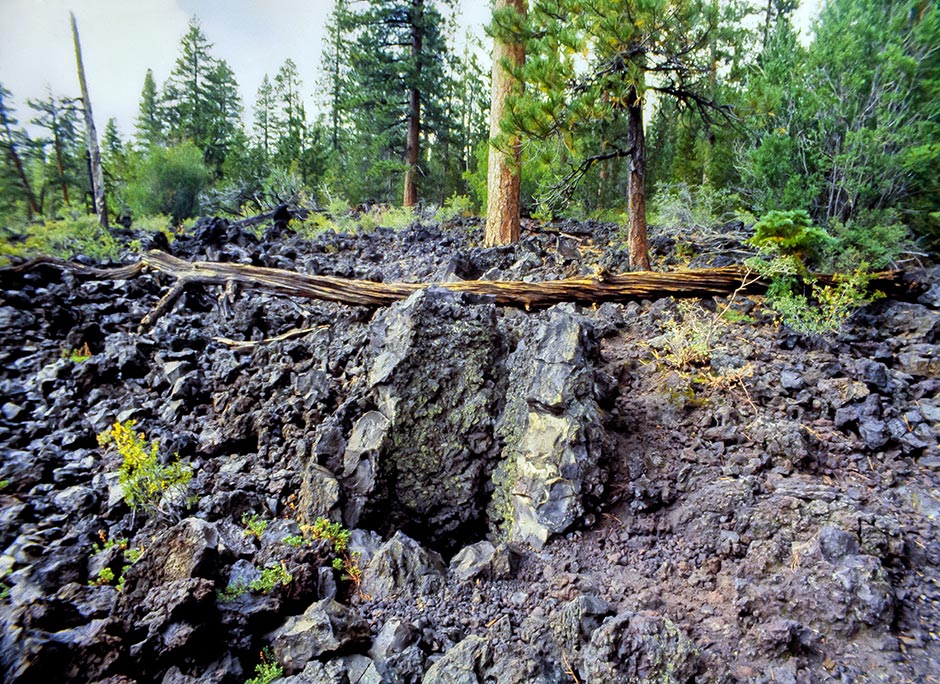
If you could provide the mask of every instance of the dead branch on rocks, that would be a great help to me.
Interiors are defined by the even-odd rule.
[[[612,274],[601,271],[589,276],[531,283],[518,281],[465,281],[434,283],[384,283],[327,276],[311,275],[280,269],[225,262],[189,262],[160,251],[149,251],[137,263],[115,268],[96,268],[51,257],[43,257],[0,271],[19,273],[45,265],[72,272],[78,275],[103,280],[121,280],[131,278],[149,270],[172,276],[176,282],[141,321],[142,330],[154,324],[189,285],[221,285],[229,295],[239,288],[270,292],[286,296],[325,300],[348,305],[369,306],[384,306],[406,298],[413,293],[433,285],[464,293],[489,296],[499,305],[523,306],[527,309],[542,308],[564,302],[601,303],[666,297],[696,298],[765,291],[767,283],[742,266],[662,272],[639,272]],[[901,273],[885,271],[871,280],[871,287],[894,294],[902,289]]]

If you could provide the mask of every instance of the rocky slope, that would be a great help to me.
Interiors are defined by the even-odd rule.
[[[499,682],[940,682],[940,448],[940,286],[913,302],[881,301],[856,315],[844,334],[832,340],[802,338],[778,327],[757,302],[741,297],[689,305],[667,300],[525,312],[431,288],[381,311],[245,293],[233,300],[194,289],[149,331],[137,333],[137,323],[168,286],[154,275],[121,282],[82,281],[49,269],[0,277],[0,573],[3,577],[1,664],[7,682],[245,682],[260,664],[281,666],[285,682]],[[261,240],[211,220],[171,247],[183,258],[220,259],[373,280],[550,279],[624,265],[604,226],[570,226],[568,232],[531,235],[512,248],[480,249],[478,227],[415,225],[405,231]],[[161,513],[129,509],[118,478],[121,457],[95,440],[115,422],[129,420],[194,472],[185,497],[165,497]],[[358,586],[332,565],[344,555],[310,531],[318,517],[343,522],[363,578]],[[91,358],[68,357],[87,343]]]

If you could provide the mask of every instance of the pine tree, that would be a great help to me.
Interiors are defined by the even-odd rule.
[[[444,109],[447,49],[443,31],[443,19],[437,5],[423,0],[368,0],[363,8],[346,13],[339,27],[351,37],[348,52],[348,77],[343,80],[342,109],[348,115],[352,130],[354,150],[345,174],[362,180],[359,192],[372,194],[381,189],[380,197],[387,201],[392,200],[392,188],[388,175],[397,170],[404,174],[402,197],[407,206],[417,201],[418,181],[426,172],[421,166],[426,156],[421,150],[422,142],[444,131],[430,121],[441,122]],[[451,2],[447,0],[441,4],[449,8]]]
[[[274,149],[276,129],[276,106],[274,89],[267,74],[265,74],[257,92],[254,108],[253,129],[256,142],[262,152],[265,163],[271,155]]]
[[[144,80],[138,113],[135,123],[135,132],[137,145],[143,149],[162,142],[164,138],[164,128],[158,100],[157,89],[152,70],[148,69]]]
[[[206,135],[201,146],[204,152],[206,164],[215,169],[216,177],[222,177],[222,166],[234,141],[237,132],[241,127],[241,101],[233,71],[225,60],[218,60],[207,76],[206,83]]]
[[[523,23],[527,9],[525,0],[497,0],[494,10],[493,33],[494,37],[490,126],[490,142],[487,183],[487,205],[485,235],[485,245],[490,246],[508,244],[518,241],[520,236],[521,141],[517,134],[504,135],[502,130],[513,88],[519,85],[512,74],[522,68],[525,58]]]
[[[274,79],[274,97],[278,106],[277,123],[277,163],[284,168],[289,168],[293,162],[300,160],[303,151],[306,128],[306,114],[301,92],[302,84],[296,64],[291,59],[287,59],[280,68]]]
[[[344,84],[348,69],[348,28],[351,23],[348,0],[335,0],[326,27],[326,39],[321,58],[321,72],[323,76],[321,88],[325,96],[330,132],[331,149],[335,152],[339,151],[341,144],[341,130],[344,124],[343,100]]]
[[[646,149],[644,105],[651,93],[674,98],[703,117],[710,117],[717,103],[709,96],[708,80],[715,67],[709,46],[721,40],[722,25],[717,1],[707,0],[537,0],[530,9],[530,36],[523,79],[535,85],[515,100],[512,117],[516,126],[536,137],[559,136],[572,151],[577,132],[624,116],[626,123],[622,138],[606,141],[606,148],[576,159],[575,167],[565,180],[567,185],[580,179],[596,162],[625,156],[628,160],[629,246],[631,265],[641,269],[649,269],[646,217]]]
[[[27,100],[27,105],[37,113],[31,120],[34,125],[48,132],[48,136],[35,141],[42,146],[51,145],[52,163],[46,165],[45,172],[46,182],[57,187],[61,193],[63,204],[69,206],[71,202],[70,188],[81,189],[81,182],[86,176],[82,169],[79,139],[79,128],[77,110],[74,99],[55,95],[49,93],[46,98],[39,100]]]
[[[226,62],[213,57],[210,52],[212,45],[203,32],[197,19],[193,18],[189,24],[189,29],[181,41],[180,54],[170,75],[163,88],[162,109],[170,140],[176,143],[187,140],[192,141],[203,151],[206,164],[213,168],[217,177],[221,175],[224,160],[240,121],[241,105],[234,73]]]
[[[25,201],[28,219],[42,212],[25,169],[23,150],[32,144],[26,133],[17,128],[18,123],[11,101],[11,93],[0,84],[0,150],[3,154],[3,173],[11,180],[0,185],[5,191],[2,198],[9,208],[21,200]],[[18,187],[18,196],[9,197],[6,190]]]

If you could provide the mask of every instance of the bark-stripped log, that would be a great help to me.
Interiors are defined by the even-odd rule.
[[[280,269],[221,262],[189,262],[160,251],[150,251],[143,255],[138,263],[111,269],[94,268],[50,257],[44,257],[0,271],[20,272],[47,265],[97,279],[127,279],[138,275],[147,269],[173,276],[177,281],[140,323],[143,328],[152,325],[190,284],[215,285],[265,291],[287,296],[326,300],[348,305],[385,306],[433,285],[464,293],[492,296],[496,304],[541,308],[568,301],[595,303],[657,298],[667,296],[690,298],[762,292],[767,284],[746,268],[739,266],[666,272],[649,271],[620,274],[607,274],[533,283],[514,281],[465,281],[434,283],[385,283],[306,274]],[[897,294],[902,288],[902,275],[896,271],[878,274],[869,285],[874,289]]]

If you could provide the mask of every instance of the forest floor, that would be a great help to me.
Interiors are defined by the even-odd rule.
[[[157,274],[112,283],[81,279],[44,268],[25,275],[0,274],[0,572],[4,586],[0,661],[8,682],[242,682],[251,676],[265,645],[290,682],[755,682],[940,682],[940,272],[924,269],[919,301],[880,300],[855,314],[838,336],[810,338],[790,332],[754,296],[683,302],[667,299],[527,312],[460,298],[426,309],[349,307],[246,292],[232,302],[200,289],[190,291],[151,329],[139,334],[137,324],[168,286]],[[603,444],[599,475],[584,475],[583,507],[574,526],[541,545],[501,544],[484,512],[497,486],[485,471],[467,499],[466,515],[438,506],[427,519],[409,520],[398,480],[362,489],[365,453],[390,449],[358,428],[368,416],[389,411],[373,379],[385,351],[421,335],[428,315],[454,362],[492,366],[478,393],[490,398],[468,413],[485,467],[495,464],[504,434],[494,427],[513,393],[512,356],[560,321],[574,321],[583,342],[567,376],[582,387],[575,404],[593,407],[604,435],[585,447],[590,456]],[[571,223],[525,237],[513,247],[484,249],[476,221],[302,239],[288,234],[261,240],[208,219],[171,247],[180,258],[237,261],[319,274],[384,281],[434,282],[457,278],[539,281],[625,268],[626,257],[610,225]],[[127,418],[194,469],[189,508],[176,519],[134,514],[122,500],[116,474],[121,460],[96,444],[95,436]],[[287,545],[318,512],[348,522],[364,575],[361,593],[331,569],[329,544]],[[678,240],[692,266],[723,265],[740,259],[739,228],[711,235],[707,255]],[[279,566],[292,573],[291,582],[227,596],[228,589]],[[653,237],[658,267],[677,264],[676,236]],[[468,329],[492,336],[485,361],[462,334]],[[424,368],[430,377],[447,364],[432,340]],[[121,589],[98,579],[105,566],[127,576]],[[265,531],[246,535],[245,514],[268,521]],[[467,386],[444,388],[469,402],[472,379]],[[126,549],[143,549],[139,562],[127,562]]]

